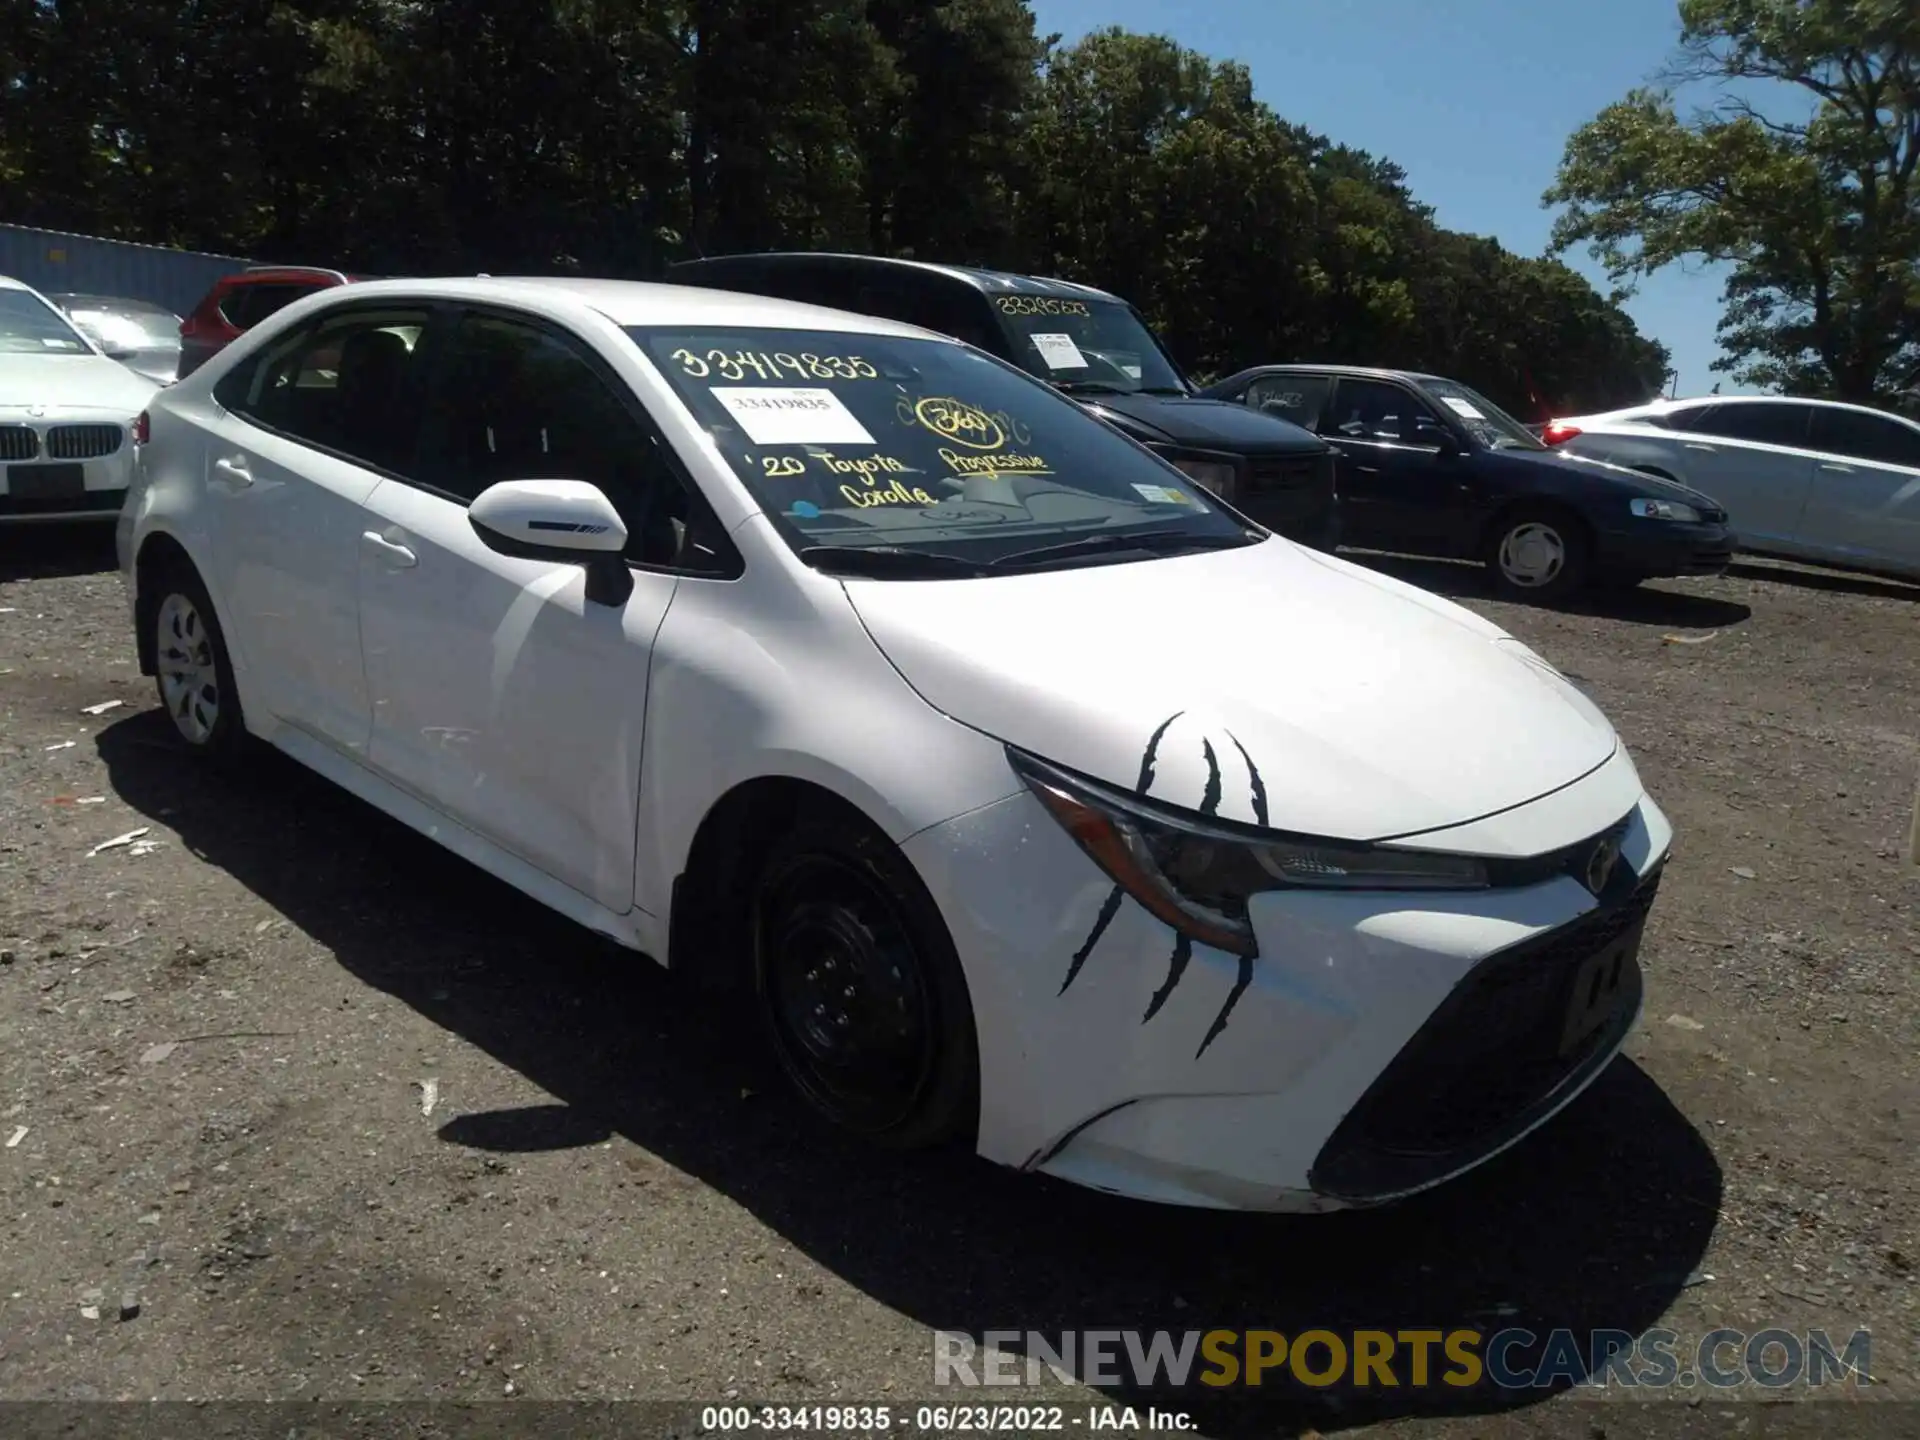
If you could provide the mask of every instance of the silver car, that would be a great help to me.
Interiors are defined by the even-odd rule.
[[[1920,579],[1920,423],[1885,411],[1828,401],[1790,398],[1716,397],[1660,401],[1634,408],[1550,422],[1542,438],[1573,453],[1677,480],[1720,501],[1744,550]]]
[[[140,300],[92,295],[62,293],[48,296],[103,352],[159,384],[168,385],[176,380],[181,352],[180,317],[164,307]]]

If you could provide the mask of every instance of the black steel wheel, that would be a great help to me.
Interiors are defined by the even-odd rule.
[[[912,868],[883,837],[848,822],[803,823],[776,845],[762,870],[755,896],[754,990],[776,1059],[794,1087],[814,1110],[839,1127],[894,1148],[914,1148],[952,1139],[973,1122],[977,1091],[977,1050],[963,976],[943,923]]]

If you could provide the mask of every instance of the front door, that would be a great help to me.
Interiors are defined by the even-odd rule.
[[[222,602],[222,618],[246,667],[249,704],[348,753],[363,757],[371,719],[362,664],[356,589],[362,506],[393,466],[407,463],[417,427],[412,353],[428,319],[421,307],[370,306],[341,311],[294,333],[222,380],[212,408],[205,465],[215,585]]]
[[[1764,549],[1771,543],[1792,547],[1814,482],[1816,457],[1811,448],[1810,427],[1815,406],[1797,400],[1742,400],[1714,405],[1689,417],[1679,441],[1686,483],[1712,497],[1728,511],[1730,526],[1744,545]]]
[[[1466,454],[1443,455],[1439,436],[1455,433],[1424,400],[1407,387],[1390,381],[1342,376],[1321,418],[1320,432],[1339,453],[1338,485],[1344,543],[1429,555],[1454,556],[1470,553],[1475,539],[1476,511],[1473,502],[1470,459]]]
[[[373,717],[371,760],[376,769],[529,863],[616,913],[633,904],[635,827],[651,650],[678,580],[643,566],[670,558],[684,501],[632,396],[579,338],[526,316],[473,310],[456,318],[415,476],[383,483],[370,497],[360,537],[361,626]],[[634,587],[623,602],[589,600],[582,565],[505,556],[483,543],[468,520],[467,504],[489,485],[509,479],[580,479],[600,485],[627,521]]]

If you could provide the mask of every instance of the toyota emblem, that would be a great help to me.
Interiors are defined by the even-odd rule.
[[[1589,856],[1585,870],[1585,884],[1594,895],[1599,896],[1611,878],[1620,853],[1618,844],[1612,837],[1600,839]]]

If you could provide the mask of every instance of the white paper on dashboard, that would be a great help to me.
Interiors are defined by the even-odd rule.
[[[1051,370],[1088,368],[1087,361],[1076,345],[1071,335],[1063,333],[1032,334],[1031,339],[1042,358]]]
[[[717,401],[731,414],[755,445],[815,444],[875,445],[873,437],[832,391],[824,388],[708,387]]]
[[[1484,419],[1485,415],[1469,402],[1458,397],[1441,397],[1445,403],[1458,414],[1469,419]]]

